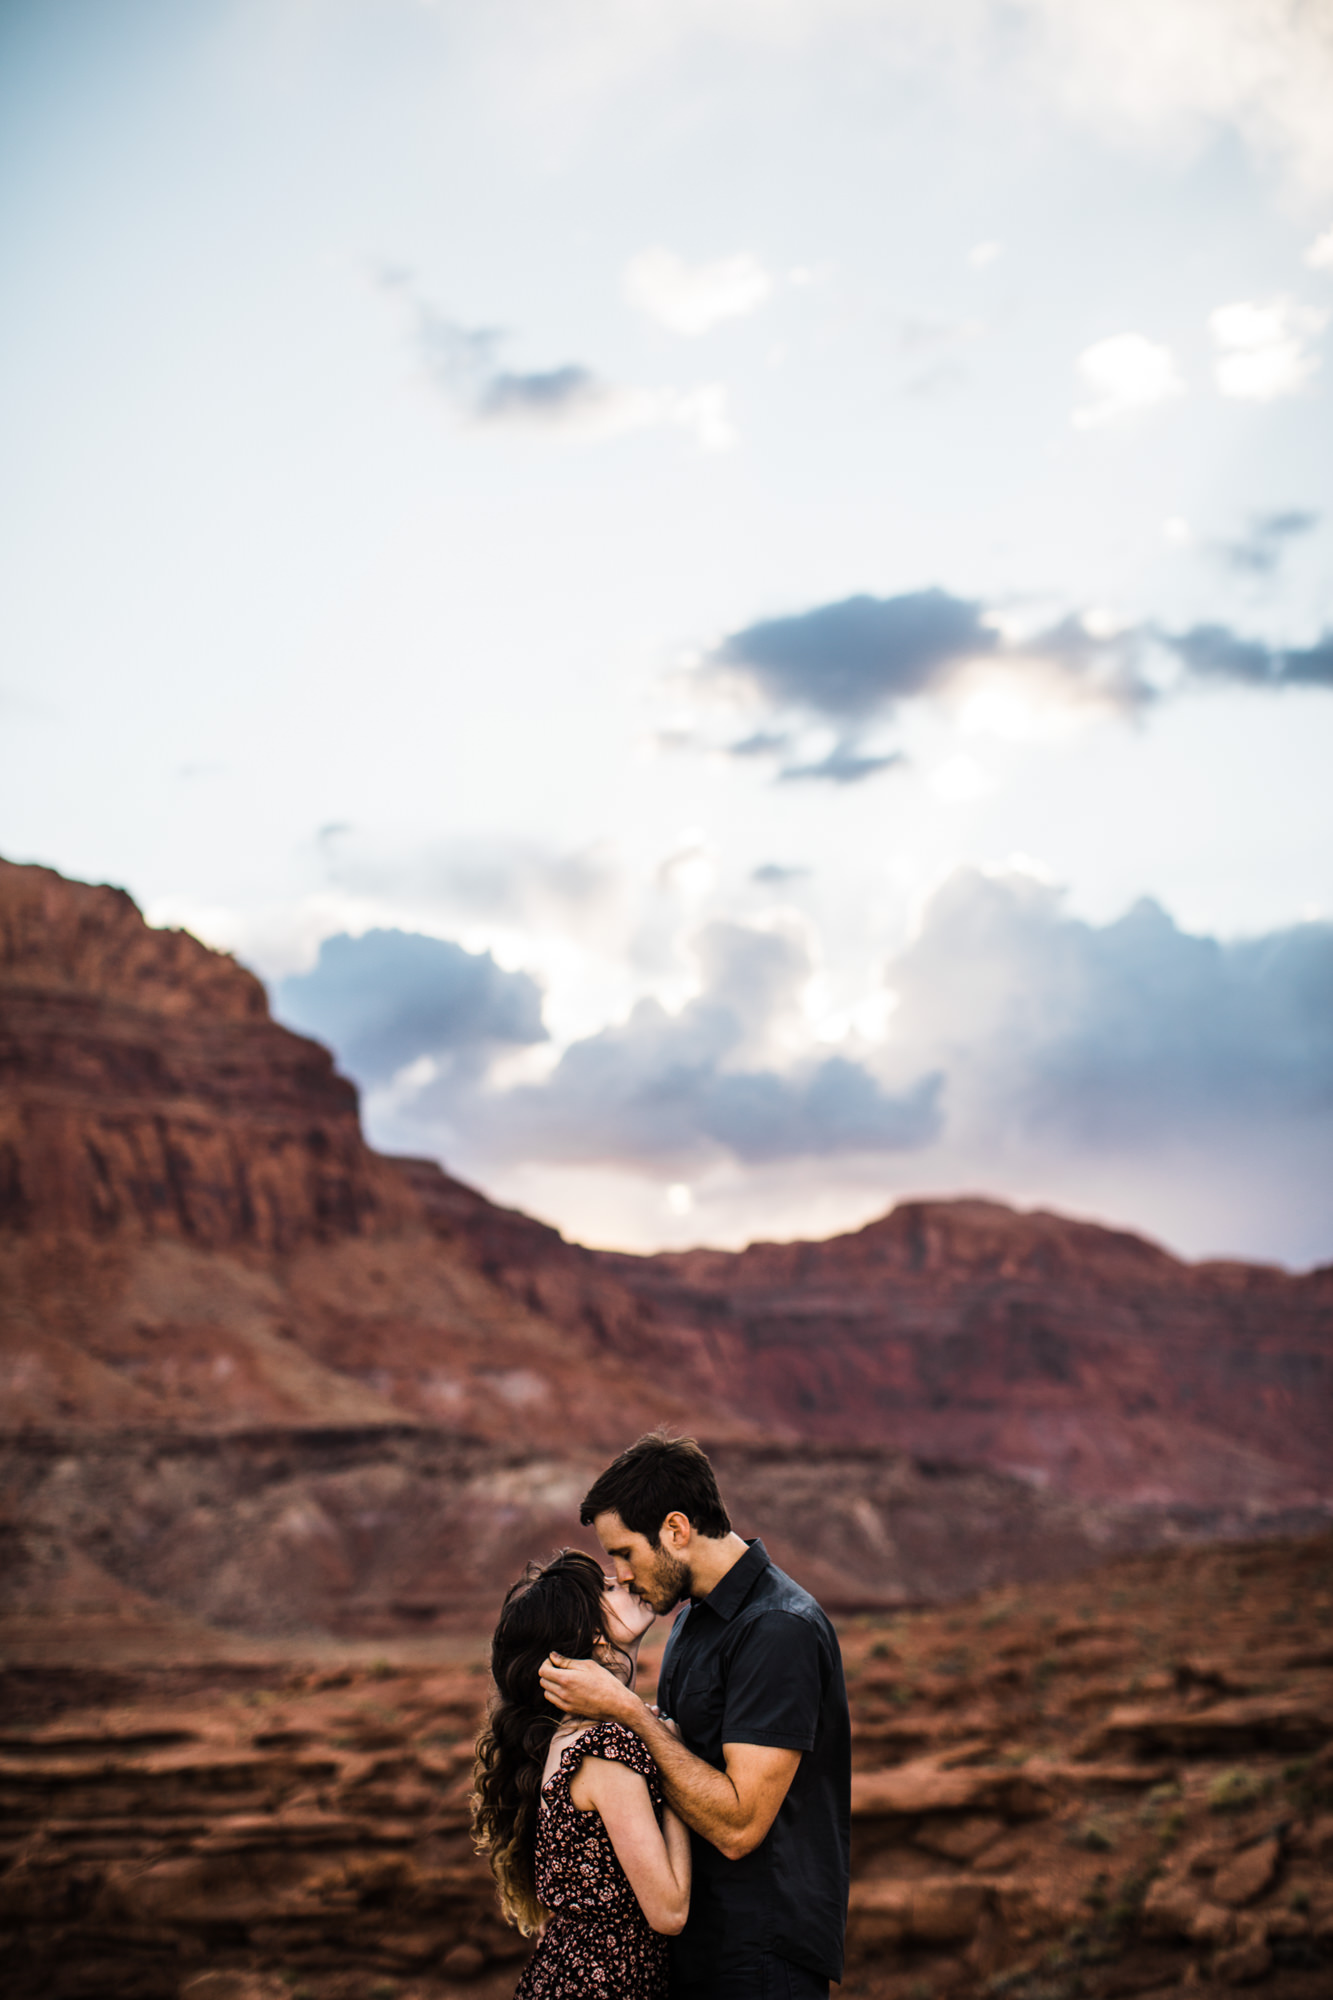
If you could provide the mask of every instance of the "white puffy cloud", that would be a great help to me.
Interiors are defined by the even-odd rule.
[[[1209,325],[1217,351],[1215,374],[1220,393],[1234,399],[1267,401],[1298,392],[1322,365],[1320,357],[1309,344],[1328,321],[1328,313],[1283,296],[1262,302],[1239,301],[1217,308],[1210,316]]]
[[[1333,227],[1330,227],[1312,242],[1306,250],[1304,260],[1308,267],[1318,270],[1333,270]]]
[[[1090,346],[1077,358],[1077,371],[1091,400],[1074,410],[1072,421],[1081,430],[1112,424],[1176,397],[1184,388],[1171,349],[1135,332],[1106,337]]]
[[[671,331],[686,337],[697,337],[724,320],[748,315],[767,301],[774,289],[772,277],[751,253],[740,253],[693,265],[669,249],[654,247],[635,255],[626,266],[623,279],[624,295],[630,304]]]

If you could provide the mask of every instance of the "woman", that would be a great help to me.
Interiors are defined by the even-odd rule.
[[[491,1648],[495,1694],[477,1748],[473,1825],[477,1847],[488,1855],[505,1915],[525,1936],[541,1932],[541,1942],[523,1975],[514,2000],[665,2000],[666,1938],[682,1929],[690,1906],[689,1832],[664,1801],[655,1762],[637,1737],[620,1723],[564,1716],[546,1702],[538,1672],[552,1650],[573,1658],[595,1657],[632,1687],[641,1639],[656,1614],[581,1551],[566,1550],[544,1567],[533,1564],[506,1596]]]

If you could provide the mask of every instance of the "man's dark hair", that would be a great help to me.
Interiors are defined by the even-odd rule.
[[[589,1526],[600,1513],[615,1511],[629,1531],[644,1535],[655,1549],[660,1546],[660,1527],[669,1513],[682,1512],[698,1534],[717,1540],[731,1533],[731,1522],[721,1499],[712,1466],[697,1441],[691,1438],[672,1438],[659,1432],[645,1435],[619,1455],[592,1485],[581,1505],[580,1522]]]

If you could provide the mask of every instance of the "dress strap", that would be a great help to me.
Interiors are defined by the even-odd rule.
[[[617,1721],[605,1718],[572,1746],[585,1755],[595,1755],[608,1761],[622,1763],[652,1783],[660,1779],[655,1761],[646,1746],[635,1732]]]

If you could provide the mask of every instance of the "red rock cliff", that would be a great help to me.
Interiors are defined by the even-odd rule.
[[[0,865],[0,1227],[177,1239],[205,1247],[248,1245],[274,1250],[400,1223],[416,1209],[400,1178],[363,1143],[354,1087],[336,1074],[329,1052],[273,1023],[261,984],[242,967],[181,931],[152,931],[124,891],[68,882],[49,869]]]
[[[1303,1505],[1333,1489],[1327,1446],[1333,1407],[1333,1270],[1301,1277],[1246,1264],[1188,1265],[1133,1234],[980,1200],[906,1203],[864,1230],[829,1240],[643,1258],[587,1251],[450,1178],[431,1162],[384,1160],[363,1143],[354,1091],[322,1048],[274,1024],[254,977],[184,933],[152,931],[123,892],[68,882],[49,870],[0,863],[0,1261],[8,1275],[0,1327],[12,1411],[33,1418],[208,1423],[413,1419],[507,1442],[561,1435],[573,1448],[621,1439],[648,1420],[679,1419],[710,1433],[874,1447],[1013,1470],[1055,1491],[1105,1500],[1225,1507]]]

